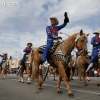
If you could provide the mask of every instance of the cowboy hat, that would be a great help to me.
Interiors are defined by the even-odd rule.
[[[96,33],[100,34],[100,30],[96,30],[93,34],[98,34]]]
[[[32,43],[27,43],[27,47],[29,44],[32,46]]]
[[[59,23],[58,19],[55,17],[51,17],[50,20],[55,20],[56,21],[56,25],[60,24]]]

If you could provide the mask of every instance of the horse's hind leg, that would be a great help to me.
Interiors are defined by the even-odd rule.
[[[56,74],[56,70],[57,70],[55,67],[53,72],[54,78],[54,82],[55,80]]]
[[[39,84],[40,84],[41,87],[43,83],[43,78],[42,69],[39,69],[40,80]]]
[[[36,80],[37,86],[40,90],[41,87],[39,83],[39,66],[40,64],[34,61],[35,73]]]
[[[60,84],[61,80],[60,82],[62,76],[62,78],[63,78],[66,83],[67,89],[69,96],[69,97],[73,98],[74,96],[70,87],[69,83],[68,82],[68,78],[65,72],[64,66],[63,65],[59,65],[60,78],[60,80],[58,82],[57,86],[59,87],[56,89],[60,91]]]
[[[85,86],[89,85],[87,84],[85,76],[86,76],[85,72],[85,68],[83,67],[81,71],[81,73],[83,80]]]
[[[19,74],[19,82],[20,82],[24,83],[23,74],[24,70],[25,69],[21,68]]]
[[[31,79],[32,69],[28,66],[26,66],[27,73],[28,79],[27,83],[30,84],[31,83]]]
[[[59,78],[57,85],[57,89],[58,93],[61,93],[60,85],[62,80],[62,77],[60,75]]]
[[[4,80],[6,77],[6,70],[4,68],[4,74],[3,72],[4,76]]]
[[[71,67],[70,72],[70,80],[73,80],[72,76],[73,78],[73,72]]]
[[[3,68],[1,72],[2,78],[3,80],[4,78],[4,72]]]

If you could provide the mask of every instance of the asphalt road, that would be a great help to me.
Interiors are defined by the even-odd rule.
[[[52,77],[49,78],[51,79],[46,79],[46,80],[43,86],[42,85],[42,89],[38,89],[35,83],[33,85],[33,83],[28,85],[27,83],[26,74],[25,77],[25,83],[22,83],[18,82],[18,77],[17,79],[16,75],[8,75],[6,79],[5,80],[0,78],[0,100],[100,100],[100,87],[96,87],[98,86],[96,85],[99,80],[100,82],[100,76],[99,78],[95,77],[96,78],[91,78],[91,81],[88,82],[88,86],[84,86],[82,82],[77,79],[77,77],[74,77],[74,80],[70,81],[72,82],[69,82],[72,89],[73,93],[75,97],[73,98],[69,98],[69,97],[66,90],[65,82],[62,81],[61,87],[62,93],[63,94],[58,94],[56,90],[56,86],[57,80],[55,81],[54,82]]]

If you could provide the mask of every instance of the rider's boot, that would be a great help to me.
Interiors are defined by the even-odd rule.
[[[93,63],[90,63],[90,64],[87,69],[86,72],[87,73],[92,66],[93,68]]]
[[[48,68],[50,65],[47,60],[46,61],[42,61],[42,64],[43,66]]]

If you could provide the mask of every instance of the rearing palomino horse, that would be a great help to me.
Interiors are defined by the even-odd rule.
[[[49,59],[53,59],[53,61],[56,66],[57,68],[58,66],[59,75],[59,79],[57,85],[57,89],[58,93],[61,93],[60,85],[61,83],[62,77],[63,79],[64,80],[66,84],[69,97],[72,97],[73,99],[74,96],[72,91],[68,82],[68,78],[65,71],[66,71],[67,67],[68,67],[68,63],[70,58],[71,52],[74,48],[75,47],[80,51],[86,52],[87,50],[87,36],[89,35],[84,34],[82,30],[80,32],[76,33],[69,37],[59,44],[58,45],[55,50],[54,53],[50,56],[51,58]],[[36,77],[36,81],[38,88],[42,88],[41,87],[43,83],[43,80],[41,75],[40,77],[40,81],[39,78],[39,65],[41,64],[42,58],[42,53],[41,55],[38,51],[38,48],[33,54],[34,66],[32,71],[33,71],[32,73],[33,81]],[[56,56],[59,53],[61,53],[60,57],[62,57],[62,59],[58,60]]]

